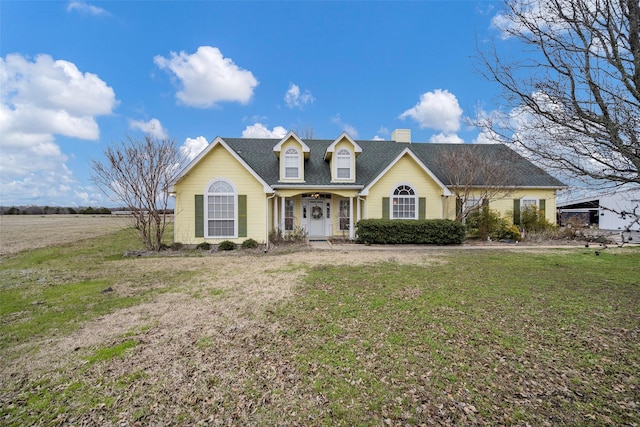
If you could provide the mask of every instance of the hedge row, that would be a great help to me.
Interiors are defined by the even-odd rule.
[[[356,238],[359,243],[371,244],[423,244],[448,245],[461,244],[465,238],[465,228],[462,223],[450,220],[398,220],[376,219],[366,219],[358,222],[357,227],[357,234]]]

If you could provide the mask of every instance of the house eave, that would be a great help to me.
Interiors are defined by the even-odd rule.
[[[291,184],[276,184],[271,187],[276,190],[293,189],[318,190],[360,190],[365,187],[362,185],[319,185],[303,184],[299,185]]]

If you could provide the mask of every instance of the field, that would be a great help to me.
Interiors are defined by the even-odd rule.
[[[112,215],[44,215],[40,216],[34,215],[0,215],[0,256],[25,250],[45,247],[56,244],[73,242],[85,238],[99,236],[131,225],[131,220],[127,217]]]
[[[128,249],[138,249],[132,230],[122,229],[102,236],[1,256],[0,261],[0,420],[6,425],[335,425],[640,425],[640,250],[633,247],[600,251],[584,248],[469,251],[450,249],[317,251],[287,246],[268,254],[240,250],[227,253],[187,252],[135,257],[122,256]]]

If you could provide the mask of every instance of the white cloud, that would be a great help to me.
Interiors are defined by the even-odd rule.
[[[147,122],[142,121],[130,120],[129,124],[131,129],[136,129],[140,130],[144,133],[153,137],[160,140],[168,138],[168,133],[163,127],[161,123],[158,119],[153,118]]]
[[[255,123],[254,125],[250,125],[245,128],[242,133],[242,138],[282,138],[286,136],[287,132],[285,128],[281,126],[277,126],[270,130],[261,123]]]
[[[427,92],[421,95],[420,100],[414,107],[407,110],[398,117],[404,119],[408,117],[412,118],[419,124],[420,128],[429,128],[446,132],[455,132],[459,130],[461,118],[463,112],[459,105],[456,96],[446,90],[437,89],[432,92]]]
[[[301,92],[300,87],[291,82],[289,88],[286,93],[284,99],[286,103],[289,108],[297,108],[301,109],[307,104],[313,103],[316,100],[308,90]]]
[[[102,8],[92,5],[86,3],[82,1],[70,1],[67,6],[67,11],[71,12],[72,11],[78,11],[84,13],[90,14],[95,16],[104,15],[109,15],[109,12]]]
[[[40,195],[44,203],[56,195],[66,192],[69,200],[73,198],[71,186],[77,184],[66,164],[68,158],[56,143],[55,134],[89,140],[99,139],[99,129],[96,116],[111,114],[117,103],[113,89],[93,73],[82,73],[73,63],[62,60],[54,60],[50,55],[38,55],[33,62],[18,54],[12,54],[0,59],[0,134],[2,138],[0,161],[0,185],[3,189],[1,202],[16,204],[33,202],[33,197]]]
[[[431,143],[450,143],[461,144],[465,142],[456,134],[454,133],[440,133],[432,136],[429,141]]]
[[[183,144],[180,148],[181,153],[185,156],[187,162],[192,160],[205,149],[208,144],[209,144],[207,140],[204,136],[199,136],[195,138],[186,138]]]
[[[332,122],[337,125],[352,138],[356,138],[358,137],[358,133],[357,129],[353,126],[347,123],[343,122],[343,121],[340,114],[337,114],[336,116],[332,118]]]
[[[155,56],[154,61],[159,68],[172,73],[178,78],[181,88],[176,95],[179,101],[186,105],[201,108],[212,107],[221,102],[238,102],[245,104],[250,101],[258,82],[251,72],[238,67],[230,58],[225,58],[218,48],[207,46],[200,46],[194,54],[188,54],[183,51],[179,53],[171,52],[170,58]]]
[[[372,140],[377,141],[382,141],[386,139],[382,137],[380,137],[380,136],[376,134],[372,139]]]

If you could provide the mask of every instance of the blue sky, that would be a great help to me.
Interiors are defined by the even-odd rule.
[[[492,39],[502,49],[516,51],[491,23],[500,12],[501,2],[483,1],[363,2],[306,2],[112,1],[108,2],[8,1],[0,1],[0,204],[4,206],[34,204],[56,206],[114,206],[90,181],[90,159],[100,159],[105,145],[146,132],[175,139],[191,156],[217,136],[279,136],[291,129],[313,129],[314,137],[332,140],[345,130],[356,139],[388,139],[395,128],[410,128],[413,142],[483,142],[483,137],[465,119],[497,108],[498,88],[479,75],[476,48]]]

